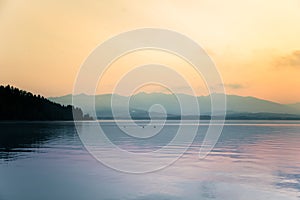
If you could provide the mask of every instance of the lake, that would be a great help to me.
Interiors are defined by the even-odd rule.
[[[208,127],[208,121],[201,122],[194,142],[176,162],[165,168],[154,172],[139,174],[126,173],[107,167],[90,155],[81,142],[77,133],[73,122],[0,122],[0,200],[64,200],[68,199],[79,200],[125,199],[130,200],[145,199],[149,200],[174,199],[188,199],[253,200],[278,199],[287,200],[300,199],[300,121],[227,121],[225,125],[221,136],[212,152],[205,159],[199,159],[199,151],[206,131]],[[113,121],[99,121],[106,131],[107,137],[120,147],[136,153],[155,151],[172,139],[179,125],[179,121],[167,121],[162,130],[159,134],[148,139],[137,139],[123,134]],[[117,163],[127,158],[109,154],[110,150],[106,146],[107,157],[111,157]],[[158,156],[158,162],[175,155],[170,152]],[[81,127],[94,126],[99,122],[82,122]],[[186,121],[183,126],[199,126],[192,122]],[[147,121],[138,121],[140,127],[147,125]],[[130,128],[126,121],[122,121],[123,128]],[[183,147],[172,145],[174,151]],[[151,166],[157,163],[147,163]]]

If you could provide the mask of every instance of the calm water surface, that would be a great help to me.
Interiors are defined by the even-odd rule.
[[[300,199],[300,122],[294,121],[227,121],[222,134],[216,146],[210,154],[203,160],[198,160],[199,150],[204,134],[207,129],[207,121],[201,124],[195,141],[185,154],[174,164],[162,170],[156,172],[138,175],[122,173],[111,169],[103,165],[92,157],[84,148],[77,134],[73,122],[0,122],[0,200],[63,200],[70,199],[74,200],[131,199],[152,199],[156,200],[165,199],[216,199],[225,200],[280,199],[284,200],[295,199]],[[138,140],[123,134],[113,122],[101,122],[109,138],[116,144],[129,151],[144,152],[155,150],[167,143],[174,135],[178,127],[178,121],[169,121],[158,135],[146,140]],[[92,126],[96,123],[83,121],[82,126]],[[184,126],[195,126],[194,122],[185,122]],[[172,156],[171,151],[169,155],[161,155],[161,160],[166,156]],[[140,121],[140,125],[148,123]]]

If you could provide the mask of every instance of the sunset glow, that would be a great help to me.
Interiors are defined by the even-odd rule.
[[[203,47],[214,61],[224,81],[227,93],[245,96],[252,96],[283,103],[291,103],[300,102],[300,95],[298,91],[300,87],[300,1],[296,0],[282,1],[240,1],[236,0],[226,1],[205,0],[194,1],[85,1],[19,0],[15,1],[5,0],[0,0],[0,84],[10,84],[23,89],[46,96],[59,96],[72,93],[72,88],[81,65],[93,49],[107,39],[122,32],[145,27],[163,28],[173,30],[183,34],[194,40]],[[113,85],[118,79],[119,75],[138,65],[156,63],[164,64],[177,70],[189,79],[197,91],[197,95],[207,94],[204,82],[195,76],[191,67],[178,57],[160,52],[137,52],[125,56],[116,61],[99,87],[98,93],[110,93]],[[157,90],[147,86],[145,91],[152,92]],[[178,92],[185,93],[185,89],[178,86]],[[124,95],[128,92],[124,88]]]

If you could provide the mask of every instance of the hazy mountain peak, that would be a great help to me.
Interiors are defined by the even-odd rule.
[[[112,96],[114,99],[114,106],[119,109],[124,110],[128,109],[129,106],[131,110],[132,109],[137,109],[143,111],[148,111],[151,106],[155,104],[159,104],[163,106],[169,114],[180,115],[181,108],[178,99],[175,95],[157,92],[152,93],[141,92],[131,96],[124,96],[117,94],[101,94],[95,96],[96,108],[97,111],[104,110],[108,111],[111,110],[111,102]],[[227,112],[232,113],[271,113],[294,114],[300,114],[300,104],[294,104],[286,105],[250,96],[243,96],[233,95],[229,94],[231,95],[226,95],[227,100]],[[197,98],[200,109],[202,114],[210,114],[211,110],[211,106],[210,97],[212,96],[217,97],[223,95],[225,95],[221,93],[213,93],[206,96],[198,96]],[[184,105],[190,105],[184,108],[191,114],[194,114],[196,112],[191,103],[194,101],[194,96],[186,94],[177,94]],[[50,98],[51,100],[62,104],[67,105],[72,103],[72,95],[67,95],[60,97]],[[88,95],[80,94],[82,99],[82,103],[84,104],[84,98]],[[90,105],[86,106],[91,108],[94,106]]]

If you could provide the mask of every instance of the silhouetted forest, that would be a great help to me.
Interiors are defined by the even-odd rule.
[[[88,115],[83,115],[81,108],[75,108],[71,105],[65,106],[50,101],[42,96],[38,95],[33,95],[32,93],[24,91],[14,87],[9,85],[5,86],[0,86],[0,120],[73,120],[73,110],[76,120],[88,120],[93,119]]]

